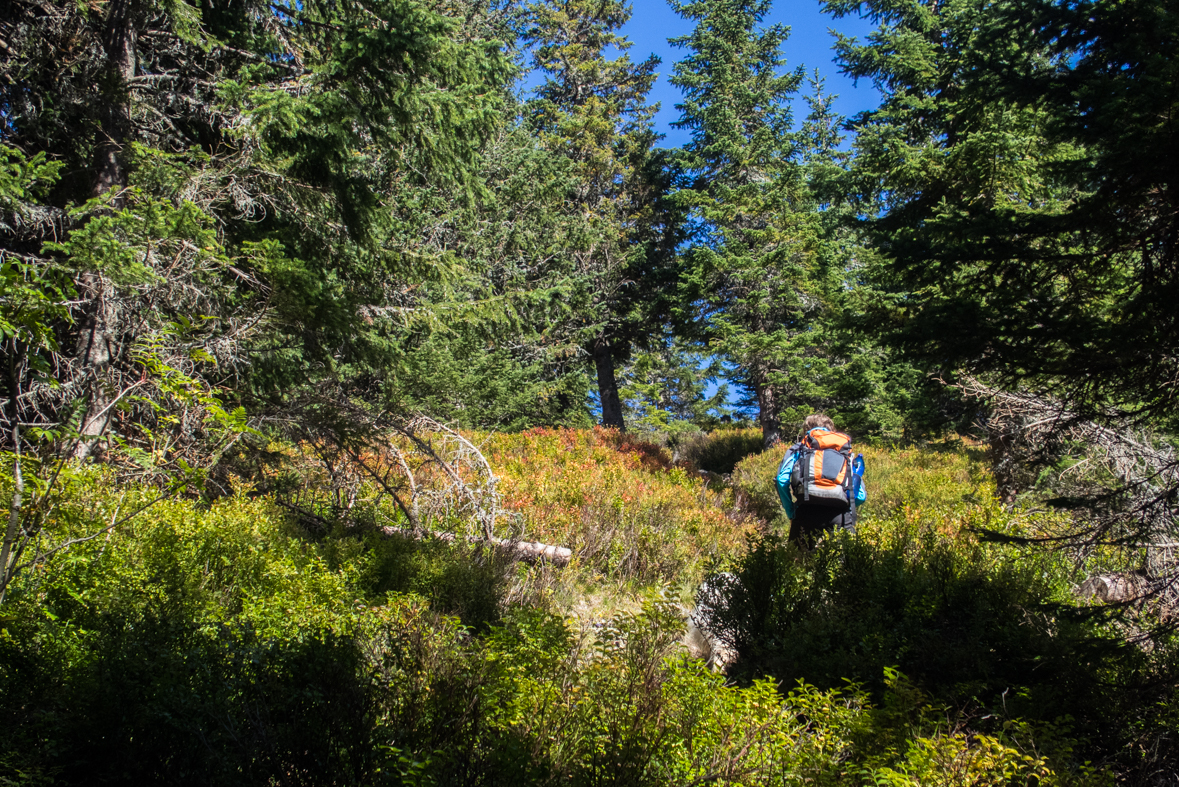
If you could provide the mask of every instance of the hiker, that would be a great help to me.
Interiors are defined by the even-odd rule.
[[[822,534],[837,527],[854,534],[858,507],[867,499],[863,478],[864,465],[862,455],[851,455],[851,439],[845,434],[836,431],[833,421],[824,414],[814,414],[806,418],[798,441],[788,448],[778,470],[776,483],[781,503],[791,523],[789,541],[810,549]]]

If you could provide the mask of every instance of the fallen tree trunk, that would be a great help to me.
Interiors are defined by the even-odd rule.
[[[572,558],[572,549],[535,542],[496,538],[467,537],[470,543],[488,543],[497,548],[513,559],[529,563],[544,561],[556,567],[566,567]],[[408,528],[399,528],[386,526],[379,529],[387,536],[409,538],[419,540],[434,538],[451,543],[457,538],[456,534],[433,531],[415,530]]]
[[[1131,573],[1114,573],[1090,577],[1080,584],[1075,593],[1082,601],[1091,599],[1107,604],[1128,603],[1142,600],[1149,590],[1145,577]]]

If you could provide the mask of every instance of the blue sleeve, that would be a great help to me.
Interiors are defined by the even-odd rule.
[[[794,503],[790,489],[790,479],[797,456],[792,446],[784,457],[775,480],[780,500],[788,519],[793,520],[795,516]]]
[[[862,455],[857,455],[855,469],[857,484],[856,483],[855,502],[857,507],[866,502],[866,486],[863,478],[864,466]]]

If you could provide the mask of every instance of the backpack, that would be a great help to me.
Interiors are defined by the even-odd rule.
[[[791,476],[791,489],[797,503],[828,508],[834,513],[848,511],[852,506],[854,472],[853,468],[850,437],[846,434],[815,427],[794,448],[796,457]]]

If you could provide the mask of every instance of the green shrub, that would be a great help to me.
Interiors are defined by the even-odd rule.
[[[746,457],[763,449],[763,437],[760,429],[752,428],[742,429],[722,429],[692,437],[681,442],[677,448],[677,458],[700,470],[723,475],[732,473],[736,464]]]
[[[849,680],[862,684],[878,702],[888,694],[888,670],[899,669],[936,703],[984,720],[973,724],[977,734],[995,736],[1013,716],[1050,725],[1063,718],[1084,741],[1085,759],[1119,761],[1118,768],[1134,772],[1126,746],[1134,729],[1142,729],[1144,707],[1155,731],[1169,712],[1157,696],[1157,686],[1175,663],[1175,651],[1166,646],[1149,652],[1127,644],[1124,629],[1073,605],[1070,581],[1071,568],[1061,556],[1043,549],[978,543],[959,522],[949,537],[941,520],[920,525],[906,509],[887,521],[871,523],[856,537],[837,533],[812,553],[802,553],[775,535],[756,541],[727,584],[711,615],[711,627],[737,648],[739,659],[730,674],[742,682],[768,676],[787,684],[803,680],[823,688],[839,687]],[[1001,510],[976,506],[965,515],[995,525]],[[922,756],[948,758],[960,743],[940,743]]]
[[[1160,641],[1152,651],[1123,646],[1118,630],[1069,613],[1066,570],[1054,559],[978,543],[968,532],[974,526],[1017,527],[997,504],[967,502],[970,460],[946,452],[928,461],[910,455],[881,477],[879,500],[888,500],[888,515],[868,517],[857,539],[835,539],[806,557],[767,537],[738,565],[743,589],[718,610],[742,653],[737,685],[682,653],[683,613],[669,591],[654,591],[601,625],[589,626],[542,609],[504,605],[511,573],[493,551],[386,537],[359,521],[307,533],[268,500],[234,493],[207,507],[187,500],[162,501],[109,535],[78,544],[18,580],[0,614],[0,778],[21,783],[331,784],[415,785],[570,784],[1100,784],[1103,775],[1078,765],[1090,754],[1120,748],[1157,771],[1171,762],[1160,748],[1176,714],[1166,678],[1175,645]],[[488,451],[512,469],[505,492],[542,527],[580,527],[601,534],[599,564],[652,581],[701,565],[704,545],[734,555],[722,541],[738,531],[698,481],[656,449],[631,444],[612,433],[549,432],[506,438]],[[88,470],[72,478],[47,526],[57,535],[94,533],[118,511],[152,499],[155,492]],[[1077,744],[1068,729],[1042,720],[1065,709],[1074,713],[1078,730],[1109,748]]]
[[[1053,554],[1019,553],[982,545],[966,536],[951,542],[928,530],[913,529],[876,543],[870,538],[832,536],[815,552],[805,555],[775,535],[756,541],[730,583],[724,604],[715,610],[712,625],[739,650],[743,672],[770,675],[789,683],[802,679],[833,688],[846,679],[862,682],[879,695],[884,669],[895,666],[927,689],[950,702],[978,701],[990,708],[1008,688],[1023,686],[1034,711],[1059,714],[1077,710],[1083,698],[1072,693],[1072,683],[1097,680],[1096,674],[1076,661],[1080,654],[1114,642],[1089,639],[1097,632],[1055,613],[1052,603],[1064,601],[1067,569]],[[1008,696],[1008,706],[1021,702]],[[1031,705],[1012,711],[1026,713]]]
[[[858,745],[847,773],[867,784],[921,787],[934,784],[1006,787],[1013,785],[1064,785],[1108,787],[1114,782],[1109,771],[1077,760],[1077,743],[1066,724],[1028,721],[1007,716],[976,717],[940,703],[895,669],[886,669],[884,677],[885,690],[881,704],[866,715],[856,735]]]
[[[731,483],[736,493],[739,504],[746,510],[770,525],[772,529],[788,532],[789,522],[782,508],[776,486],[775,479],[785,451],[785,446],[778,446],[765,451],[749,455],[736,464],[732,472]]]
[[[508,591],[516,566],[502,551],[479,543],[447,542],[440,539],[416,540],[407,535],[388,535],[380,531],[370,530],[358,534],[342,529],[329,538],[323,539],[316,544],[334,569],[344,572],[348,578],[351,596],[370,602],[378,602],[391,593],[419,596],[429,601],[430,607],[437,612],[457,617],[465,626],[481,631],[499,619],[503,600]]]
[[[928,514],[934,512],[956,512],[977,503],[985,503],[994,497],[994,483],[983,451],[955,440],[899,447],[858,446],[854,449],[864,454],[870,507],[864,509],[868,515],[884,518],[906,507]]]
[[[757,680],[741,688],[675,651],[680,625],[678,611],[664,599],[652,595],[639,611],[617,615],[588,643],[557,618],[520,611],[486,640],[486,657],[496,669],[485,685],[495,693],[494,750],[505,751],[504,740],[531,751],[532,772],[515,774],[518,783],[531,783],[661,785],[710,783],[724,785],[883,784],[1106,785],[1103,772],[1074,763],[1072,742],[1063,728],[1029,724],[1009,717],[990,735],[970,726],[970,718],[936,703],[894,670],[888,671],[882,704],[874,708],[865,692],[854,686],[821,690],[803,683],[784,693],[775,680]]]
[[[498,614],[494,560],[462,571],[463,548],[365,540],[345,531],[309,542],[266,500],[235,495],[204,509],[187,500],[160,502],[106,537],[79,543],[16,582],[0,620],[0,778],[24,782],[92,783],[259,784],[389,783],[401,760],[394,742],[454,747],[480,739],[459,722],[472,717],[479,673],[469,662],[467,628],[439,616],[425,601],[386,597],[382,583],[427,587],[440,606],[454,606],[484,624]],[[116,485],[107,474],[80,476],[50,523],[57,535],[93,533],[110,521],[112,511],[151,499],[154,489]],[[385,571],[393,560],[386,550],[400,552],[400,572]],[[390,663],[419,682],[390,678]]]

